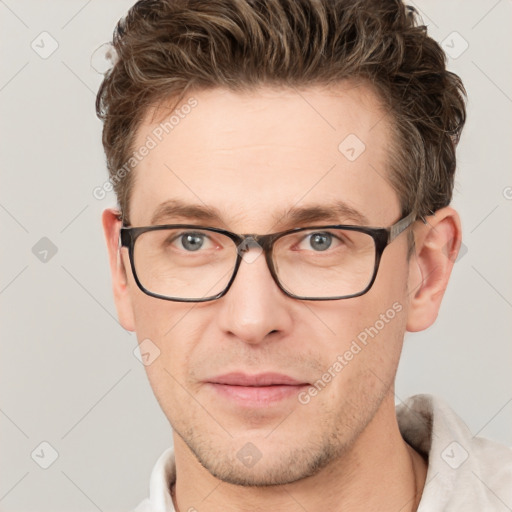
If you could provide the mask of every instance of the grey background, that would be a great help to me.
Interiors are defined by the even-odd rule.
[[[94,115],[94,98],[102,77],[91,66],[93,51],[109,39],[115,23],[133,2],[125,0],[68,0],[64,1],[0,0],[1,67],[0,76],[1,169],[0,206],[1,251],[0,284],[1,337],[0,378],[0,511],[128,511],[147,495],[150,471],[157,457],[172,442],[171,430],[150,389],[142,364],[135,358],[136,335],[125,332],[117,322],[100,219],[102,209],[115,204],[112,193],[102,200],[94,199],[92,189],[103,184],[107,178],[100,138],[101,124]],[[511,49],[512,4],[511,0],[435,1],[416,2],[433,37],[444,42],[452,55],[449,66],[463,78],[469,95],[468,121],[459,149],[458,170],[453,204],[462,216],[465,250],[455,267],[437,323],[425,332],[407,335],[396,387],[397,402],[415,393],[433,393],[447,400],[475,433],[512,445],[512,347],[510,342],[512,322],[512,207],[511,142],[512,80]],[[41,32],[46,31],[59,45],[54,53],[43,59],[30,45],[48,52],[53,41]],[[59,456],[47,470],[39,466],[51,462],[52,450],[42,441],[47,441]]]

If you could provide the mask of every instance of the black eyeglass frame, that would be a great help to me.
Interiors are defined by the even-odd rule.
[[[134,278],[140,290],[151,297],[178,302],[206,302],[218,299],[227,293],[235,279],[241,262],[243,258],[243,253],[250,249],[249,244],[250,240],[255,241],[263,250],[267,264],[273,279],[281,291],[286,295],[294,299],[315,301],[324,300],[339,300],[357,297],[365,294],[370,290],[376,278],[384,249],[416,220],[416,214],[412,212],[387,228],[383,228],[349,225],[326,225],[294,228],[276,233],[263,235],[253,234],[237,234],[220,228],[206,227],[190,224],[176,224],[135,227],[123,226],[120,230],[120,247],[128,247],[130,263]],[[169,297],[152,292],[146,289],[139,280],[135,267],[134,248],[137,238],[146,232],[178,228],[191,229],[215,232],[228,237],[235,243],[237,250],[237,258],[232,275],[224,290],[213,296],[197,299]],[[375,263],[372,277],[365,289],[355,294],[331,297],[305,297],[296,295],[286,290],[280,282],[274,267],[272,256],[273,245],[280,238],[289,234],[312,229],[316,230],[331,229],[342,229],[364,233],[369,235],[373,238],[375,245]],[[240,244],[244,244],[241,249]]]

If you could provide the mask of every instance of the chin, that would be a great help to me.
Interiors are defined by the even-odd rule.
[[[192,450],[200,464],[216,478],[230,484],[246,487],[266,487],[290,484],[315,475],[339,456],[340,448],[327,444],[315,445],[316,452],[313,448],[291,448],[279,451],[272,448],[266,454],[264,448],[261,452],[254,444],[248,442],[235,452],[221,453],[218,449],[214,452],[204,449]],[[232,445],[226,449],[231,451]]]

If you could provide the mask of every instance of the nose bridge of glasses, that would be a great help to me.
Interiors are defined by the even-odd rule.
[[[268,245],[265,235],[249,234],[241,234],[241,241],[237,245],[237,252],[244,261],[248,263],[251,263],[256,260],[261,253],[265,252]]]
[[[258,234],[252,233],[239,235],[238,239],[240,243],[238,243],[237,247],[242,247],[243,251],[247,251],[252,248],[257,249],[259,248],[262,251],[268,254],[273,244],[276,239],[281,238],[282,233]]]

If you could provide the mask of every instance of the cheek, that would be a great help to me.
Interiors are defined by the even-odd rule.
[[[405,287],[401,292],[395,282],[386,287],[372,289],[363,296],[342,301],[323,304],[315,307],[309,327],[315,322],[322,327],[322,331],[327,335],[324,342],[327,348],[331,347],[331,352],[344,348],[354,340],[358,340],[362,344],[376,336],[385,337],[393,332],[393,338],[402,329],[406,306],[406,292]]]
[[[150,338],[156,342],[156,340],[162,340],[166,333],[172,329],[174,316],[173,308],[169,307],[170,303],[159,299],[150,297],[144,294],[137,289],[132,296],[132,300],[137,334],[139,342],[146,338]]]
[[[141,354],[146,371],[152,385],[163,378],[168,371],[167,376],[176,372],[172,363],[181,360],[185,357],[184,348],[176,340],[184,339],[180,335],[180,324],[183,324],[192,305],[186,305],[185,308],[180,304],[151,297],[137,289],[132,295],[132,301],[134,313],[135,328]]]
[[[190,398],[183,395],[183,389],[186,384],[186,371],[193,343],[188,343],[191,339],[191,334],[187,327],[187,315],[190,311],[191,305],[185,306],[149,297],[144,296],[135,302],[135,315],[136,329],[139,346],[148,379],[154,394],[161,408],[165,411],[175,411],[181,402],[186,403]],[[150,356],[145,360],[144,353]]]
[[[134,314],[138,341],[142,353],[149,352],[151,359],[151,364],[145,364],[145,369],[156,396],[160,399],[159,395],[173,396],[173,389],[181,385],[189,387],[187,381],[188,377],[187,373],[197,347],[206,336],[213,337],[208,334],[211,317],[200,310],[201,305],[167,301],[147,296],[138,290],[133,295]]]
[[[323,352],[316,354],[318,360],[323,362],[325,375],[320,377],[322,381],[331,379],[334,385],[328,385],[331,394],[346,393],[349,387],[357,395],[357,390],[361,385],[380,388],[379,378],[385,386],[394,378],[402,347],[407,317],[406,269],[395,268],[393,273],[384,266],[380,270],[385,270],[369,292],[363,296],[343,301],[334,301],[316,306],[315,317],[322,320],[327,336],[319,344]],[[329,392],[324,397],[328,398]]]
[[[319,417],[327,411],[331,411],[333,421],[337,424],[344,425],[350,431],[356,428],[362,418],[370,416],[388,391],[394,380],[399,362],[406,319],[405,310],[398,301],[391,303],[390,307],[380,306],[381,302],[367,299],[363,304],[349,308],[338,316],[337,330],[339,330],[336,340],[329,344],[322,344],[322,353],[316,353],[317,360],[323,362],[323,371],[313,385],[314,390],[308,396],[303,396],[303,403],[310,402]]]

